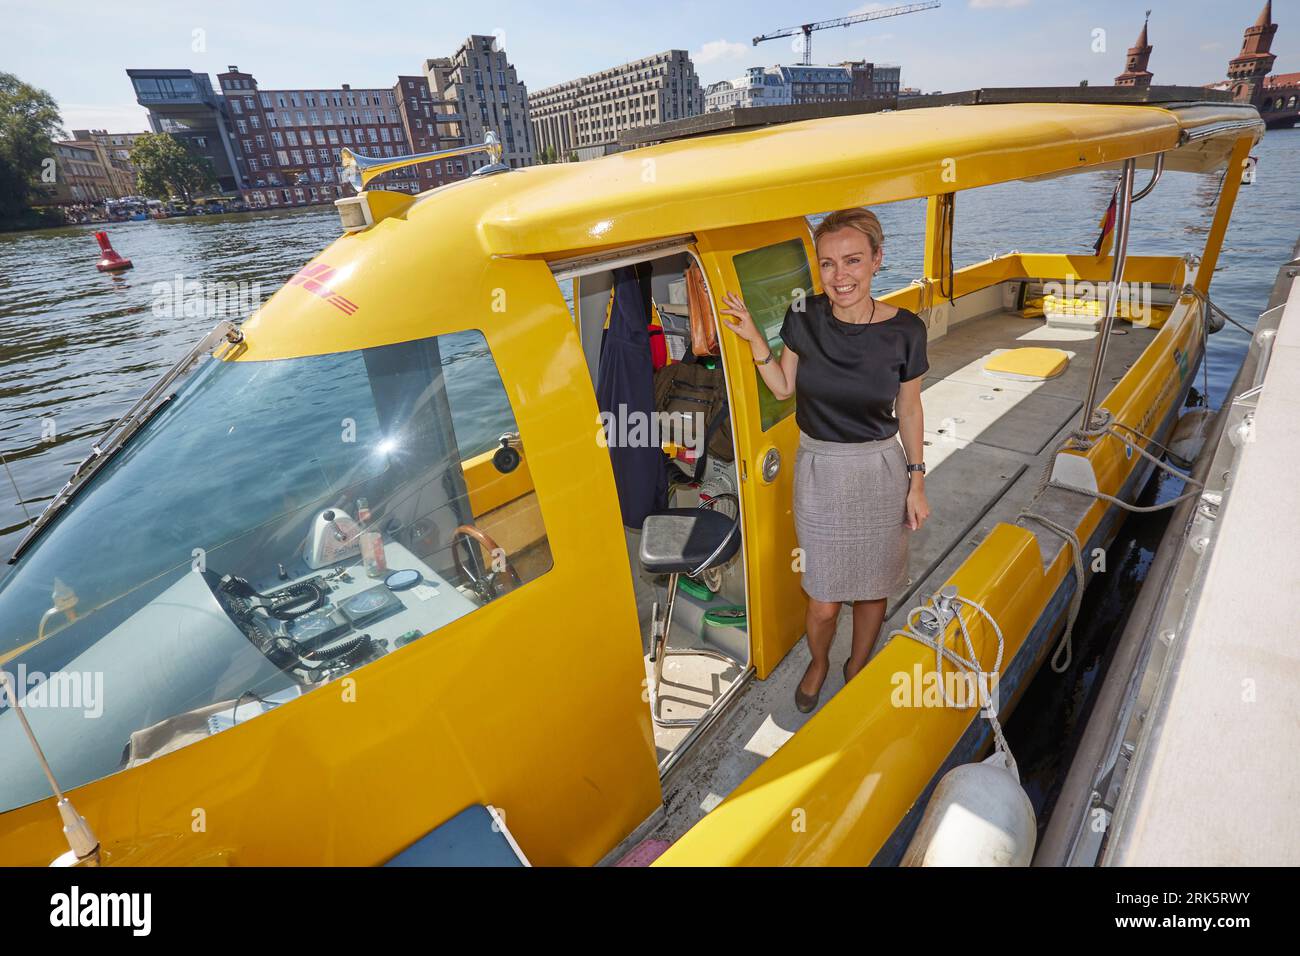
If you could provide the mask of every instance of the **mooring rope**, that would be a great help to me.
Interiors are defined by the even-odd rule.
[[[1074,529],[1061,524],[1033,509],[1047,488],[1055,488],[1103,500],[1133,513],[1151,513],[1171,508],[1183,501],[1200,494],[1205,485],[1154,455],[1136,441],[1121,433],[1120,429],[1129,432],[1139,440],[1169,451],[1153,438],[1130,426],[1115,422],[1109,410],[1100,407],[1092,415],[1089,428],[1073,428],[1046,461],[1029,508],[1021,511],[1018,517],[1036,521],[1065,540],[1071,552],[1075,586],[1071,599],[1064,633],[1052,656],[1051,665],[1055,672],[1063,673],[1072,663],[1072,634],[1081,605],[1085,578],[1082,555],[1082,546]],[[1052,475],[1058,454],[1065,451],[1086,451],[1107,434],[1114,437],[1158,468],[1181,480],[1188,489],[1170,500],[1147,506],[1140,506],[1108,494],[1052,480]]]

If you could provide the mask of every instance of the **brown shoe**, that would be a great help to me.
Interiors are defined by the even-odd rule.
[[[802,713],[810,713],[816,708],[819,699],[820,689],[815,693],[811,695],[806,695],[796,686],[795,697],[796,708]]]

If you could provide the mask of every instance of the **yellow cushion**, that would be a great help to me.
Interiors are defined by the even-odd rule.
[[[1102,318],[1105,302],[1095,299],[1057,297],[1049,294],[1026,296],[1021,314],[1027,318],[1040,318],[1046,315]],[[1128,301],[1121,299],[1117,302],[1116,317],[1142,327],[1161,328],[1168,318],[1172,308],[1167,305],[1153,305],[1145,309],[1140,306],[1131,310]]]
[[[1022,380],[1043,380],[1053,378],[1061,374],[1068,367],[1069,355],[1061,349],[1037,347],[1023,347],[1010,350],[991,356],[984,364],[984,370],[990,374],[1001,377]]]

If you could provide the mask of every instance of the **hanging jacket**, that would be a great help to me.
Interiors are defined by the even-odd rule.
[[[647,514],[667,507],[668,475],[665,455],[657,442],[647,441],[639,447],[624,447],[619,441],[620,421],[630,432],[633,414],[645,415],[643,433],[649,435],[655,409],[655,399],[648,319],[636,272],[632,266],[614,269],[614,285],[609,326],[603,333],[596,385],[597,402],[605,420],[612,424],[608,434],[610,455],[624,526],[639,531]]]

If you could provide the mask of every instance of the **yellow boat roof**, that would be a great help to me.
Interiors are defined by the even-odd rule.
[[[1178,148],[1194,130],[1202,133],[1186,162],[1166,162],[1166,168],[1204,169],[1221,160],[1244,126],[1264,131],[1254,107],[1220,103],[1175,108],[1141,105],[1024,103],[939,107],[825,118],[663,143],[585,162],[535,166],[475,182],[482,195],[480,234],[490,254],[540,256],[635,243],[666,236],[898,200],[1095,167]]]

